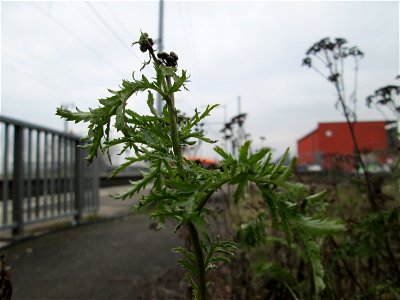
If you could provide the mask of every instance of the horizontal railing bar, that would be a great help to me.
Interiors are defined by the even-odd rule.
[[[41,218],[37,218],[29,220],[24,221],[24,225],[30,225],[46,221],[50,221],[59,219],[64,218],[73,217],[79,212],[75,211],[69,211],[69,212],[58,215]],[[4,230],[11,229],[17,227],[17,223],[13,222],[15,223],[7,224],[0,224],[0,230]],[[97,209],[98,208],[95,207],[91,208],[87,208],[83,211],[85,214],[93,212],[97,210]],[[73,219],[71,219],[72,223]]]
[[[0,122],[2,122],[6,124],[10,124],[27,128],[30,128],[34,130],[50,133],[65,137],[70,139],[79,140],[82,138],[77,136],[76,135],[53,129],[40,126],[26,122],[18,120],[2,115],[0,115]]]
[[[89,168],[84,165],[84,157],[88,154],[86,149],[77,149],[76,145],[84,145],[82,138],[73,134],[52,129],[0,115],[0,129],[5,131],[4,144],[1,148],[4,161],[0,167],[0,206],[4,211],[0,213],[0,230],[11,229],[14,236],[23,235],[25,225],[72,217],[78,224],[85,213],[95,213],[99,208],[99,188],[100,182],[98,164],[98,159]]]
[[[52,216],[46,217],[44,218],[34,219],[24,222],[26,226],[27,225],[31,225],[37,223],[43,222],[46,221],[50,221],[63,218],[72,217],[76,215],[76,212],[74,211],[72,211],[64,214]],[[73,220],[74,219],[71,219],[71,223]]]
[[[15,223],[7,224],[0,224],[0,230],[4,230],[16,228],[18,225],[18,224],[14,222]]]
[[[29,220],[24,222],[24,225],[29,225],[36,224],[41,222],[57,220],[58,219],[72,217],[76,215],[76,212],[73,211],[62,215],[52,216],[44,218],[41,218]],[[4,230],[11,229],[17,226],[17,223],[12,223],[14,224],[9,224],[3,225],[5,224],[0,225],[0,230]],[[73,222],[73,219],[71,219],[71,222]]]

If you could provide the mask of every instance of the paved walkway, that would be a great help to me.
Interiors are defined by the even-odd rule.
[[[126,215],[133,203],[129,201],[123,202],[111,199],[106,195],[114,193],[122,187],[101,189],[101,207],[98,214],[103,221],[60,230],[18,243],[0,250],[5,256],[5,261],[12,266],[13,299],[185,299],[185,287],[182,272],[176,263],[177,256],[170,250],[183,243],[170,227],[157,233],[152,229],[147,217],[143,215]],[[119,218],[110,218],[116,216],[123,216]]]

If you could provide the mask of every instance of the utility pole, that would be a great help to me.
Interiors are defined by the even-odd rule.
[[[241,98],[239,95],[237,101],[238,99],[238,115],[242,114],[241,113]]]
[[[163,33],[164,13],[164,0],[160,0],[159,5],[159,28],[158,47],[158,53],[162,52],[163,50]],[[161,95],[159,94],[157,94],[157,111],[160,117],[162,114],[162,102]]]

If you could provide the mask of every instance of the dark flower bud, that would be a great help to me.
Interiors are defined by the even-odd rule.
[[[371,105],[373,101],[373,96],[368,96],[366,99],[366,103],[369,109],[370,107],[371,109]]]
[[[390,100],[385,98],[381,99],[376,102],[381,105],[386,105],[389,101],[390,103]]]
[[[336,74],[334,74],[328,77],[328,80],[333,82],[337,82],[339,75],[337,72]]]
[[[312,61],[310,57],[307,57],[303,59],[302,65],[309,67],[313,66],[312,65]]]
[[[172,57],[168,55],[168,57],[166,59],[166,66],[175,67],[177,66],[177,61]]]
[[[337,45],[339,45],[339,46],[344,44],[348,42],[344,39],[342,38],[336,38],[335,40]]]
[[[326,44],[326,48],[329,50],[333,50],[334,49],[336,45],[333,43],[330,42]]]
[[[171,51],[170,54],[170,56],[176,60],[177,62],[178,58],[178,57],[176,53]]]
[[[140,49],[142,52],[146,52],[148,50],[152,49],[152,47],[154,43],[153,39],[149,38],[147,33],[142,33],[139,39],[139,41],[133,43],[132,45],[137,44],[139,44],[140,48]]]
[[[363,52],[358,49],[359,48],[353,47],[349,49],[349,55],[356,56],[363,56]]]
[[[330,43],[330,39],[328,38],[323,38],[325,39],[321,39],[318,43],[319,44],[317,44],[320,49],[322,49],[326,48],[326,46]]]
[[[167,59],[168,55],[166,52],[161,52],[157,54],[157,57],[161,59]]]
[[[147,50],[147,45],[143,44],[140,44],[140,49],[142,52],[146,52]]]

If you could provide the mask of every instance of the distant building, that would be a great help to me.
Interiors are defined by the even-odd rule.
[[[190,161],[193,161],[207,169],[214,169],[218,167],[219,163],[217,160],[205,157],[195,156],[187,156],[186,159]]]
[[[317,129],[316,129],[297,141],[298,159],[298,166],[299,170],[337,170],[351,172],[355,171],[357,167],[357,163],[354,154],[354,147],[349,128],[347,122],[318,123]],[[393,164],[398,145],[398,141],[396,137],[397,128],[395,122],[377,121],[363,121],[354,123],[355,133],[359,148],[362,153],[363,160],[367,167],[371,171],[389,171]]]

